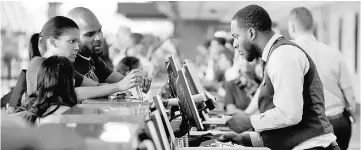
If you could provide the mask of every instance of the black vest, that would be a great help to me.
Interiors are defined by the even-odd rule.
[[[290,150],[304,141],[314,137],[328,133],[332,133],[333,129],[331,125],[327,119],[325,113],[324,100],[323,87],[317,71],[316,67],[314,63],[307,53],[300,47],[291,41],[287,40],[282,37],[277,40],[273,45],[269,53],[268,58],[274,51],[278,47],[282,45],[291,45],[297,47],[304,52],[309,61],[310,66],[308,72],[304,75],[303,94],[303,102],[304,100],[302,119],[298,124],[284,128],[276,129],[272,130],[262,131],[260,134],[263,140],[265,146],[273,150]],[[269,77],[264,70],[264,82],[266,83],[260,85],[259,103],[258,103],[260,112],[262,113],[266,111],[275,107],[273,103],[274,88]]]

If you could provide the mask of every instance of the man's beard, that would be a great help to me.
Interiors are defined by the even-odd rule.
[[[97,49],[99,48],[96,49],[95,47],[92,48],[92,52],[94,56],[99,57],[103,54],[104,48],[103,44],[101,47],[102,48]]]
[[[98,50],[96,51],[92,49],[89,49],[86,45],[82,45],[81,47],[80,45],[80,52],[79,50],[78,54],[85,57],[89,57],[93,56],[98,57],[102,55],[103,54],[103,50]]]
[[[258,57],[257,52],[257,47],[255,45],[248,41],[245,41],[244,44],[244,53],[245,53],[244,55],[245,59],[249,62],[251,62]]]

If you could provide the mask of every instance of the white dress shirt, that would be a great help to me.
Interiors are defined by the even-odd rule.
[[[297,38],[294,42],[303,48],[309,55],[312,59],[316,65],[320,78],[323,84],[325,102],[326,116],[333,116],[342,113],[345,107],[345,99],[342,90],[347,90],[352,91],[344,93],[350,95],[344,95],[347,97],[351,97],[349,102],[351,105],[355,105],[353,89],[351,83],[349,79],[349,75],[344,62],[342,55],[340,51],[318,41],[316,39],[313,35],[304,35]]]
[[[273,103],[275,107],[263,113],[252,115],[250,118],[252,125],[256,131],[260,132],[262,131],[283,128],[298,124],[302,120],[303,108],[303,91],[304,75],[309,71],[310,64],[305,54],[295,46],[287,45],[282,45],[275,50],[269,58],[270,60],[267,62],[266,71],[273,85],[274,91]],[[326,147],[332,142],[336,140],[335,134],[331,133],[329,134],[321,135],[307,140],[295,147],[294,149],[306,149],[319,146]],[[265,47],[262,54],[262,60],[266,61],[272,45],[281,35],[276,33],[268,42]]]

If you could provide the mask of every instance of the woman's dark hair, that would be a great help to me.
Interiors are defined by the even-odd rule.
[[[135,57],[128,56],[124,58],[119,62],[116,69],[117,71],[118,72],[123,75],[126,75],[124,74],[128,71],[132,71],[131,70],[139,68],[140,64],[140,60],[139,59]]]
[[[50,114],[56,111],[59,106],[66,106],[73,107],[77,102],[77,98],[76,93],[74,87],[74,69],[70,61],[66,57],[58,56],[52,56],[46,59],[45,59],[40,68],[37,75],[37,88],[36,92],[27,97],[22,107],[24,109],[31,113],[30,118],[24,118],[34,123],[37,118],[45,117]],[[43,114],[47,111],[49,107],[55,105],[58,107],[47,114]]]
[[[79,29],[79,28],[75,22],[69,18],[62,16],[55,16],[46,22],[42,28],[40,33],[36,33],[32,35],[30,41],[28,50],[29,52],[30,61],[33,57],[40,56],[41,56],[39,49],[39,45],[43,50],[46,50],[46,40],[51,37],[57,38],[63,34],[66,30],[71,28],[75,28]]]

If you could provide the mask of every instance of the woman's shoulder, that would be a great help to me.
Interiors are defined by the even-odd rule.
[[[45,59],[46,58],[40,57],[35,57],[30,61],[27,71],[28,69],[27,73],[29,70],[32,70],[36,68],[40,68],[40,67],[42,63]]]
[[[32,63],[41,63],[46,59],[43,57],[35,57],[30,61],[30,65]]]
[[[29,94],[33,92],[36,88],[35,83],[36,85],[37,79],[37,75],[39,69],[40,69],[42,62],[46,59],[42,57],[34,57],[30,62],[26,72],[26,76],[27,88],[28,88],[27,93]]]

